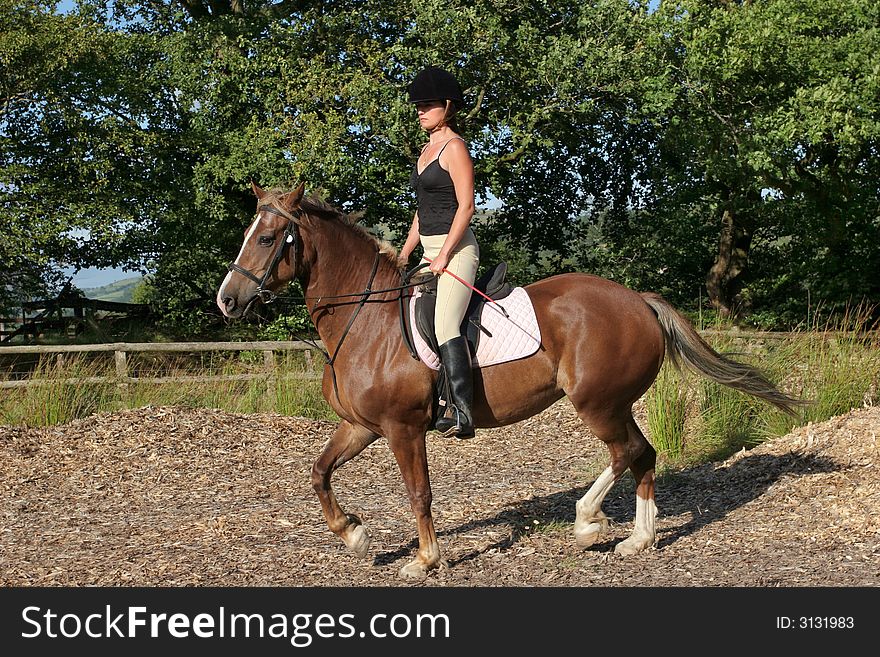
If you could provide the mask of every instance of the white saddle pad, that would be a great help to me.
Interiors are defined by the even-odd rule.
[[[482,333],[473,362],[473,367],[484,367],[526,357],[536,352],[541,343],[541,336],[531,299],[523,287],[516,287],[509,296],[494,303],[486,303],[483,307],[480,319],[480,323],[492,336]],[[429,367],[435,370],[440,369],[440,358],[428,345],[421,336],[416,327],[415,314],[415,301],[421,293],[418,287],[410,303],[410,316],[415,348],[421,360]],[[507,318],[497,306],[501,306],[507,313]]]

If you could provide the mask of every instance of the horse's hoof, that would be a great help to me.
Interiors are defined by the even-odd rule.
[[[591,520],[595,521],[584,524],[575,523],[575,537],[578,546],[585,549],[590,547],[595,544],[598,540],[609,528],[609,522],[606,516],[600,511],[598,515]]]
[[[351,549],[357,556],[362,558],[366,556],[371,544],[371,538],[367,530],[363,525],[358,524],[351,527],[347,532],[344,541],[347,547]]]
[[[619,543],[615,547],[615,553],[616,553],[622,556],[631,556],[640,553],[653,544],[653,539],[649,537],[645,537],[633,535]]]
[[[582,530],[575,532],[576,543],[579,547],[584,549],[592,547],[598,540],[603,533],[603,529],[601,523],[592,523]]]
[[[426,580],[428,570],[426,566],[417,560],[414,560],[402,567],[399,572],[400,578],[412,582]]]

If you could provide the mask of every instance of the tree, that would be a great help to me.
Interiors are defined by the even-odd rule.
[[[158,250],[154,240],[157,218],[180,207],[175,193],[191,194],[186,178],[187,152],[175,138],[176,100],[157,75],[156,63],[163,59],[154,35],[131,33],[122,39],[89,14],[60,16],[52,12],[51,5],[27,0],[3,0],[2,67],[2,95],[0,184],[4,191],[1,220],[11,238],[6,245],[16,257],[42,265],[95,266],[127,265],[136,268]]]
[[[47,259],[76,264],[154,266],[153,295],[163,314],[177,324],[195,313],[211,314],[213,294],[254,205],[247,187],[251,178],[268,185],[303,181],[345,209],[366,209],[365,222],[396,238],[409,224],[413,207],[408,171],[423,139],[406,101],[405,86],[416,70],[431,62],[456,70],[472,103],[465,124],[477,158],[478,191],[483,200],[494,194],[509,207],[500,228],[515,236],[531,224],[529,173],[551,161],[563,166],[545,180],[541,194],[548,200],[543,216],[564,235],[570,215],[607,190],[613,171],[603,162],[603,147],[570,131],[573,123],[589,131],[606,114],[619,125],[622,112],[601,107],[602,100],[616,96],[627,47],[616,40],[633,36],[616,22],[633,14],[628,2],[621,0],[587,10],[576,2],[530,2],[527,12],[510,1],[397,3],[383,1],[246,3],[191,0],[179,3],[83,0],[76,15],[57,16],[44,4],[15,0],[6,9],[22,29],[15,31],[25,42],[7,68],[26,71],[9,82],[3,130],[8,164],[3,170],[11,222],[27,214],[46,222]],[[585,159],[576,176],[561,175],[566,153]],[[549,230],[535,247],[574,249]],[[58,64],[47,67],[28,58],[26,48],[46,53]]]
[[[674,156],[666,158],[654,186],[666,204],[693,207],[695,190],[720,231],[715,259],[705,278],[711,303],[726,315],[736,315],[743,305],[780,301],[800,295],[794,286],[810,286],[834,305],[847,302],[847,290],[876,299],[880,290],[864,266],[876,264],[876,255],[855,258],[854,245],[878,238],[876,158],[880,125],[878,5],[867,0],[848,0],[831,4],[817,0],[762,0],[735,2],[715,0],[687,0],[662,3],[657,26],[669,37],[658,42],[665,51],[666,75],[652,108],[664,120],[662,149]],[[762,266],[779,259],[779,264],[764,271],[748,271],[754,252]]]
[[[0,0],[3,22],[0,188],[4,191],[0,222],[10,237],[4,261],[124,266],[153,272],[147,293],[168,325],[193,334],[220,318],[212,300],[256,205],[249,184],[288,186],[300,181],[344,210],[363,210],[365,224],[393,240],[403,237],[415,205],[407,180],[423,137],[406,100],[405,86],[418,69],[431,63],[455,70],[469,103],[462,124],[474,154],[478,202],[498,199],[501,207],[476,221],[486,260],[495,253],[516,258],[518,280],[581,268],[684,299],[704,281],[716,306],[729,314],[748,303],[760,307],[796,297],[800,284],[840,302],[857,281],[859,294],[877,295],[863,268],[877,261],[877,9],[867,0],[847,0],[829,9],[819,0],[743,2],[680,0],[651,13],[647,1],[427,0],[417,3],[394,0],[253,0],[114,0],[81,0],[75,12],[64,16],[38,0]],[[831,276],[821,271],[837,263],[844,267]]]

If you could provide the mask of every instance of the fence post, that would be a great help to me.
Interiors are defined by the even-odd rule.
[[[121,350],[114,351],[115,370],[118,381],[117,388],[119,392],[121,403],[123,408],[127,408],[129,404],[129,385],[127,381],[128,376],[127,365],[127,359],[126,352]]]
[[[275,387],[275,379],[276,363],[273,350],[264,350],[264,364],[267,376],[266,379],[266,387],[267,395],[272,404],[273,410],[276,404],[274,403]]]

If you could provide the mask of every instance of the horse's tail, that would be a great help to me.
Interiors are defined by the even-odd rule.
[[[713,381],[767,401],[790,415],[797,417],[796,408],[807,402],[789,396],[776,388],[758,368],[732,360],[721,355],[702,339],[690,322],[659,295],[651,293],[642,293],[642,297],[655,313],[663,331],[667,355],[676,367],[680,369],[682,361],[688,366]]]

